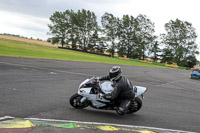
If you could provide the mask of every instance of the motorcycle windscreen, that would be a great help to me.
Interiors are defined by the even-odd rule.
[[[136,91],[135,97],[137,97],[143,94],[147,91],[147,88],[146,87],[138,86],[133,86],[133,88],[136,87],[137,89],[137,93]]]
[[[111,93],[114,89],[111,85],[114,83],[110,81],[106,81],[102,83],[101,86],[101,90],[106,94],[107,94]]]

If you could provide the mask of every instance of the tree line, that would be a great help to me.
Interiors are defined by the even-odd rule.
[[[155,33],[155,27],[153,22],[145,15],[140,14],[136,17],[129,15],[123,15],[123,18],[116,17],[112,14],[106,12],[101,18],[101,23],[99,26],[95,13],[88,10],[83,9],[76,12],[72,10],[67,10],[63,12],[57,12],[53,13],[50,18],[51,24],[48,24],[49,30],[48,34],[52,35],[53,37],[48,39],[49,42],[56,43],[60,43],[62,47],[66,44],[71,45],[73,49],[80,49],[84,51],[88,51],[92,52],[101,53],[108,52],[113,58],[115,54],[121,57],[131,58],[144,60],[146,58],[150,58],[157,62],[158,58],[162,63],[166,63],[170,64],[175,63],[180,66],[193,67],[197,62],[196,55],[199,54],[198,50],[198,46],[195,39],[197,35],[196,31],[192,24],[186,21],[182,21],[178,19],[170,21],[164,25],[166,33],[161,34],[158,36],[154,35]]]

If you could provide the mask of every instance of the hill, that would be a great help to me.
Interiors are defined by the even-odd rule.
[[[19,42],[24,42],[28,43],[37,44],[50,47],[58,47],[59,45],[58,44],[52,45],[51,43],[44,41],[37,40],[25,38],[12,36],[6,35],[0,35],[0,38],[5,39],[12,40],[21,41]]]

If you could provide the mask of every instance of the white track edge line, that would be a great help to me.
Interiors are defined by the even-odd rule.
[[[0,117],[0,120],[11,119],[16,117],[7,116],[3,116],[5,117]]]

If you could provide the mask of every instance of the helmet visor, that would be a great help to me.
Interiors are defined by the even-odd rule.
[[[118,72],[111,73],[110,71],[109,75],[110,79],[113,79],[117,77],[118,76]]]

